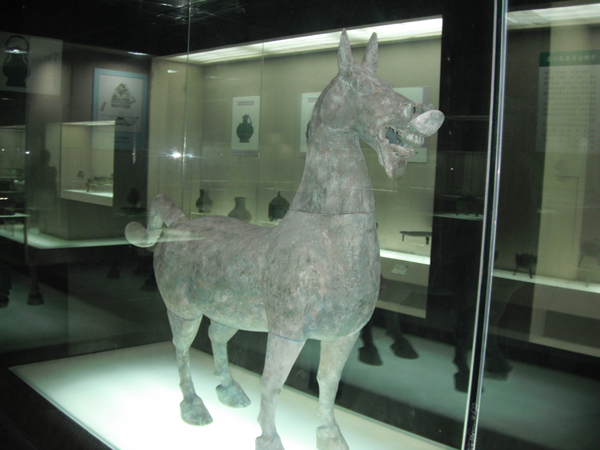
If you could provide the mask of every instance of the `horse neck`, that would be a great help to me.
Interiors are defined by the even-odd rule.
[[[296,195],[290,207],[291,210],[322,214],[352,214],[375,213],[375,206],[371,182],[367,166],[359,144],[359,138],[354,132],[335,130],[323,125],[314,129],[308,144],[309,148],[302,180]]]

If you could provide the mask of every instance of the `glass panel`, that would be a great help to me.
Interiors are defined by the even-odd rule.
[[[0,185],[0,371],[2,447],[10,448],[78,446],[82,448],[109,448],[98,441],[109,442],[92,421],[69,409],[56,392],[20,375],[15,376],[17,366],[155,342],[170,341],[171,332],[152,272],[152,254],[144,249],[133,250],[124,238],[124,228],[131,220],[146,222],[148,195],[157,192],[149,189],[149,175],[155,184],[159,165],[148,156],[176,148],[182,149],[185,110],[173,107],[178,98],[185,95],[186,64],[166,62],[161,66],[160,56],[186,52],[188,8],[179,1],[163,1],[117,2],[35,2],[12,18],[11,28],[0,30]],[[74,367],[53,379],[47,366],[42,366],[42,382],[54,379],[63,385],[80,386],[92,380]],[[175,175],[163,173],[171,168],[162,163],[163,189],[182,196],[181,170]],[[77,417],[76,422],[60,420],[51,427],[40,426],[46,419],[39,412]],[[152,87],[173,67],[181,68],[178,79],[162,84],[161,92]],[[167,142],[160,136],[161,127],[169,127],[177,135]],[[100,396],[114,405],[115,391],[111,388]],[[67,390],[82,400],[86,395],[76,390]],[[109,373],[104,362],[96,373]],[[113,409],[101,415],[115,418]],[[12,26],[30,31],[14,33]],[[85,391],[101,393],[96,386]],[[37,390],[26,387],[24,379]],[[56,429],[64,438],[56,439]],[[82,433],[80,425],[92,434]]]
[[[147,211],[149,134],[157,147],[166,148],[156,135],[159,120],[151,116],[151,91],[157,106],[154,111],[170,121],[160,123],[178,131],[179,149],[183,140],[184,117],[169,112],[170,100],[161,102],[158,93],[152,90],[153,79],[164,75],[152,65],[160,65],[160,52],[185,52],[187,31],[180,20],[187,18],[187,9],[156,2],[142,2],[139,10],[124,4],[112,11],[119,17],[106,29],[90,21],[86,36],[77,42],[1,32],[3,70],[0,80],[0,129],[2,190],[7,198],[2,201],[2,304],[6,306],[1,317],[2,354],[28,348],[37,350],[30,353],[9,353],[8,358],[27,361],[116,347],[114,342],[130,343],[169,339],[170,333],[152,276],[151,253],[131,250],[123,234],[124,226],[133,219],[144,222]],[[107,13],[106,5],[91,3],[77,11],[79,25],[86,23],[89,14],[99,20]],[[147,41],[131,42],[126,37],[133,29],[148,37]],[[182,82],[164,92],[184,94]],[[159,43],[152,36],[160,30],[163,35]],[[185,81],[185,64],[167,63],[182,66]],[[154,127],[149,131],[150,118]]]
[[[597,425],[600,382],[598,371],[600,352],[597,242],[598,188],[598,89],[599,75],[599,3],[579,6],[548,8],[522,7],[508,13],[507,68],[501,179],[495,265],[491,301],[490,327],[485,367],[487,376],[482,402],[478,448],[493,449],[517,448],[528,449],[597,449],[600,436]]]

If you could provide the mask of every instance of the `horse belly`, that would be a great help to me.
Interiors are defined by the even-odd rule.
[[[258,271],[256,262],[261,246],[253,245],[243,245],[257,240],[240,238],[241,242],[236,245],[235,239],[230,236],[223,237],[214,234],[208,239],[193,239],[169,240],[169,235],[156,247],[154,261],[156,280],[167,309],[181,317],[191,319],[204,315],[223,324],[233,328],[257,331],[266,329],[266,316],[262,299],[257,290],[257,281]]]

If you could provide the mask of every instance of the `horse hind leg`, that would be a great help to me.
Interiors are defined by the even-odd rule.
[[[317,448],[320,450],[346,450],[349,448],[334,417],[334,403],[342,371],[348,357],[359,335],[359,331],[350,335],[345,336],[333,341],[321,341],[321,357],[317,377],[319,385],[319,404],[318,415],[326,423],[317,429]]]
[[[179,317],[170,311],[167,312],[173,335],[173,342],[176,348],[176,352],[180,381],[180,387],[183,394],[183,400],[180,404],[181,416],[186,423],[194,425],[206,425],[212,423],[212,418],[200,397],[196,394],[192,380],[190,368],[189,349],[197,333],[202,317],[196,319],[188,320]]]
[[[284,383],[288,376],[292,367],[305,343],[303,342],[294,341],[279,336],[269,332],[264,370],[261,379],[261,405],[258,420],[262,430],[262,434],[256,439],[255,446],[255,450],[285,450],[275,427],[275,414],[278,398]]]
[[[219,400],[225,405],[230,407],[241,408],[249,405],[250,401],[238,383],[234,381],[230,373],[227,349],[227,343],[235,334],[238,330],[224,325],[211,319],[211,324],[209,328],[209,335],[212,346],[216,370],[215,374],[220,379],[221,383],[216,389]]]

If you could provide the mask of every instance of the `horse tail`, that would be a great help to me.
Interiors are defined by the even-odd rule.
[[[140,223],[134,222],[129,223],[125,229],[125,237],[130,244],[140,247],[151,247],[157,242],[161,235],[163,223],[169,227],[182,218],[187,218],[181,209],[177,206],[173,200],[163,195],[159,194],[153,199],[148,218],[148,225],[145,229]]]

